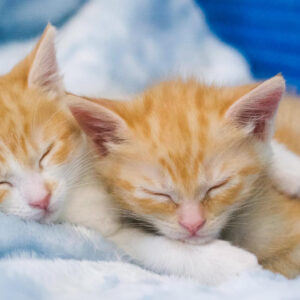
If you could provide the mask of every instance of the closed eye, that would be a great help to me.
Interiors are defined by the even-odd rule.
[[[142,188],[144,189],[142,190],[146,193],[155,197],[162,197],[173,202],[174,202],[173,198],[168,194],[154,191]]]
[[[11,187],[13,186],[10,182],[6,181],[0,181],[0,186],[5,185]]]
[[[54,143],[52,143],[47,149],[41,157],[39,161],[39,167],[42,168],[43,166],[43,161],[48,155],[53,148],[54,147]]]
[[[230,178],[230,177],[227,178],[222,180],[217,183],[209,188],[206,193],[208,194],[213,191],[224,186],[229,182]]]

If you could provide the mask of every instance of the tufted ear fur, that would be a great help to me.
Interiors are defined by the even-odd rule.
[[[285,91],[285,81],[281,75],[278,75],[265,81],[234,103],[226,112],[226,118],[240,127],[244,127],[249,133],[258,138],[265,141],[271,139],[273,132],[273,127],[274,119],[280,101]]]
[[[53,93],[57,95],[63,92],[63,84],[61,78],[59,74],[58,66],[56,58],[55,43],[56,29],[52,25],[48,24],[42,36],[36,46],[33,50],[31,54],[31,64],[28,75],[28,88],[35,87],[40,88],[47,92]]]
[[[85,133],[90,137],[96,147],[96,148],[101,156],[104,156],[108,154],[111,146],[114,144],[120,144],[124,139],[124,133],[127,128],[125,121],[116,113],[99,103],[94,102],[75,96],[70,96],[69,94],[67,102],[72,113]]]
[[[55,43],[56,29],[52,25],[48,24],[44,31],[44,32],[32,51],[20,62],[6,76],[14,80],[23,82],[24,86],[30,88],[36,88],[45,92],[54,97],[58,96],[64,92],[63,82],[60,75],[56,58]]]

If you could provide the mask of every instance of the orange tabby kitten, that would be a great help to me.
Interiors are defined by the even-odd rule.
[[[79,165],[85,154],[86,148],[81,131],[66,107],[61,101],[63,94],[63,87],[56,69],[55,51],[51,56],[51,40],[54,33],[44,36],[31,53],[7,74],[0,77],[0,110],[1,116],[0,139],[0,210],[6,213],[13,214],[28,219],[32,219],[46,222],[56,220],[59,215],[66,200],[70,195],[81,174],[86,171]]]
[[[86,225],[97,229],[99,217],[103,223],[99,224],[103,230],[108,226],[107,233],[114,228],[98,206],[105,202],[105,197],[100,201],[102,188],[96,180],[92,166],[93,160],[84,135],[63,100],[65,96],[63,85],[58,70],[54,45],[55,29],[49,25],[40,40],[30,54],[13,68],[9,73],[0,77],[0,112],[1,116],[0,139],[0,210],[5,213],[19,216],[25,219],[31,219],[43,222],[51,222],[60,219],[67,219],[62,215],[70,199],[76,204],[77,199],[84,199],[86,206],[93,206],[93,210],[85,214],[85,207],[81,208],[81,212],[86,215],[84,219]]]
[[[172,239],[198,244],[208,242],[218,238],[225,226],[226,236],[236,244],[247,249],[256,254],[264,267],[291,277],[300,274],[300,202],[282,195],[273,187],[270,179],[271,143],[273,124],[279,102],[286,87],[282,76],[277,76],[263,83],[227,88],[220,88],[202,85],[192,80],[187,82],[179,81],[165,82],[147,91],[133,101],[125,102],[114,102],[107,100],[82,100],[71,104],[71,110],[81,126],[90,137],[100,157],[98,164],[99,172],[117,208],[119,208],[125,224],[139,225]],[[277,123],[278,130],[276,137],[292,150],[300,152],[300,145],[296,137],[299,130],[296,124],[300,103],[290,100],[285,100],[280,107]],[[123,248],[129,249],[125,238]]]

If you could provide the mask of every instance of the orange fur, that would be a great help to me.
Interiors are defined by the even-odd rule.
[[[0,112],[5,116],[2,120],[2,125],[0,128],[0,139],[4,147],[13,154],[16,160],[25,165],[32,167],[36,158],[42,155],[45,149],[41,149],[40,141],[46,144],[52,141],[57,145],[61,144],[52,156],[49,163],[58,164],[66,160],[68,155],[78,142],[77,138],[81,135],[81,131],[75,121],[66,109],[56,101],[52,99],[47,99],[43,93],[37,90],[28,89],[24,87],[22,78],[20,73],[14,78],[11,73],[0,77]],[[20,69],[13,69],[13,73],[18,72]],[[5,155],[3,150],[0,155]],[[5,162],[2,165],[2,171],[4,166]]]
[[[172,178],[179,194],[186,197],[194,197],[197,192],[199,181],[205,184],[216,163],[221,169],[225,163],[229,166],[228,160],[220,163],[215,158],[217,153],[221,153],[225,145],[232,145],[232,153],[239,149],[239,145],[235,145],[235,139],[240,136],[243,140],[242,133],[232,128],[230,135],[226,134],[226,129],[230,127],[224,120],[225,106],[228,107],[249,88],[244,87],[240,90],[228,89],[217,89],[213,87],[202,86],[194,81],[183,83],[179,81],[164,83],[148,91],[141,97],[131,102],[102,102],[106,107],[111,109],[125,120],[136,143],[132,145],[124,145],[118,152],[118,156],[108,157],[109,163],[105,164],[106,168],[100,170],[103,177],[113,171],[113,186],[121,185],[118,181],[129,180],[131,171],[125,172],[126,164],[131,160],[156,167],[162,175]],[[254,160],[250,158],[240,170],[242,174],[246,169],[252,169]],[[231,164],[236,163],[233,157]],[[246,152],[252,152],[250,147]],[[218,107],[217,103],[223,103]],[[225,152],[223,156],[229,156]],[[114,170],[119,170],[118,174]]]
[[[30,199],[26,199],[24,188],[33,190],[37,188],[33,183],[23,183],[31,176],[40,178],[42,189],[52,194],[53,202],[57,201],[56,195],[61,195],[62,191],[68,188],[62,186],[63,165],[66,173],[67,166],[78,154],[83,145],[82,132],[62,99],[64,95],[62,91],[56,64],[53,40],[55,31],[52,27],[48,26],[40,40],[30,54],[20,62],[7,74],[0,77],[0,114],[1,118],[0,135],[0,188],[1,210],[5,212],[19,215],[27,218],[38,215],[38,211],[29,206]],[[19,199],[18,203],[13,204],[14,199]]]

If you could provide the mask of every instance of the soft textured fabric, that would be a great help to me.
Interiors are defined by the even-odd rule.
[[[57,44],[58,59],[67,89],[73,92],[92,96],[119,97],[141,91],[146,87],[160,80],[180,76],[194,76],[205,81],[230,84],[243,83],[250,79],[250,72],[245,60],[232,48],[219,41],[208,29],[203,15],[198,6],[191,0],[145,0],[141,1],[133,0],[97,0],[88,2],[66,25],[59,29]],[[10,43],[0,47],[0,73],[6,72],[30,50],[36,40],[32,40],[19,43]]]
[[[28,299],[32,300],[55,299],[77,300],[84,299],[177,299],[253,299],[257,300],[296,299],[300,296],[300,278],[289,281],[281,276],[272,274],[266,271],[260,271],[253,273],[248,273],[238,278],[234,278],[218,287],[209,287],[203,286],[192,280],[154,274],[134,264],[112,244],[96,233],[87,229],[66,224],[52,225],[44,225],[32,222],[25,222],[14,217],[10,217],[0,214],[0,299]]]

